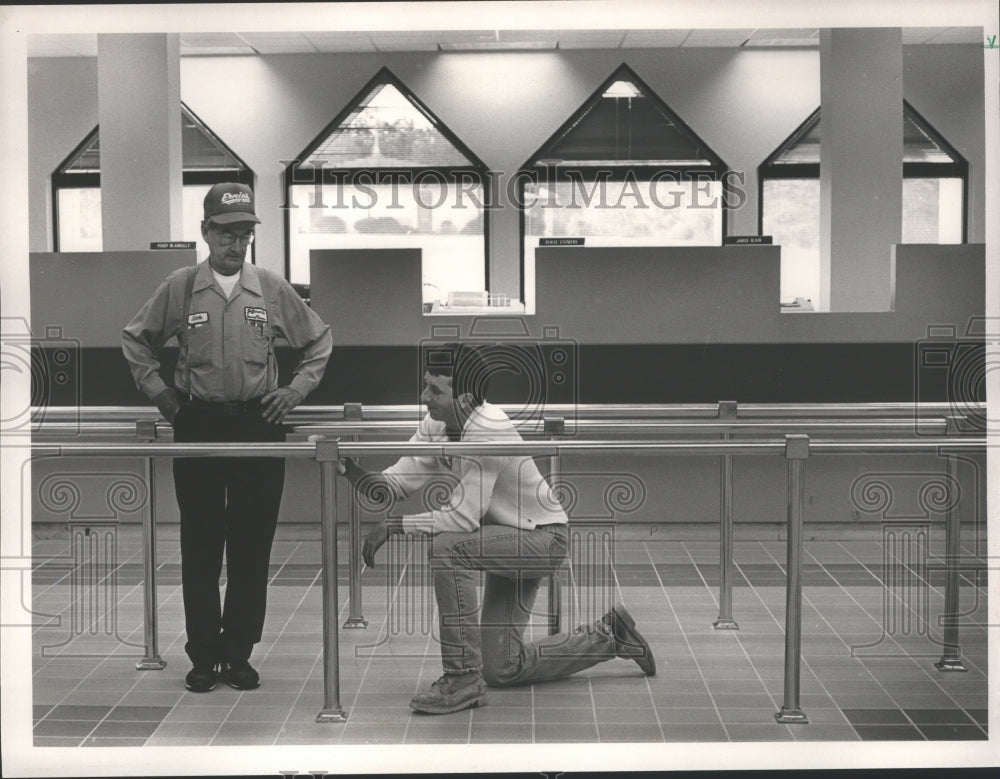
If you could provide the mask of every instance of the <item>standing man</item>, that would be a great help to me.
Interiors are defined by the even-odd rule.
[[[283,419],[319,384],[332,348],[331,331],[280,275],[244,262],[248,246],[253,242],[256,218],[253,191],[241,183],[214,184],[205,197],[201,232],[210,252],[206,261],[171,273],[123,331],[123,351],[138,387],[150,398],[173,427],[175,442],[284,442]],[[187,639],[185,650],[193,665],[185,680],[188,691],[211,692],[219,677],[238,690],[258,688],[259,674],[248,662],[253,646],[260,641],[265,617],[269,561],[284,483],[285,460],[278,458],[175,458],[173,470],[181,524],[182,583]],[[273,341],[279,337],[301,353],[288,386],[279,387]],[[158,350],[174,335],[180,348],[172,387],[159,374]],[[219,585],[224,552],[228,568],[224,606],[220,608]]]
[[[405,457],[380,473],[369,473],[348,457],[337,468],[358,488],[401,498],[446,475],[454,485],[449,503],[440,509],[375,524],[364,541],[363,560],[374,568],[374,556],[391,534],[415,531],[432,535],[430,565],[438,610],[443,676],[410,701],[412,710],[439,715],[485,704],[486,686],[505,687],[557,679],[616,657],[632,659],[646,675],[656,674],[653,653],[625,608],[616,605],[596,623],[528,643],[523,636],[540,583],[560,567],[568,552],[568,518],[530,457],[489,455],[470,457]],[[518,441],[523,440],[503,410],[485,401],[491,367],[474,347],[452,344],[428,348],[423,356],[425,373],[421,400],[428,410],[411,441]],[[481,617],[478,606],[477,585],[480,570],[486,573]]]

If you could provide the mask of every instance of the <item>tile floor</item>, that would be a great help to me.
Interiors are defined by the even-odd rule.
[[[263,677],[259,690],[240,692],[221,685],[211,694],[187,693],[177,530],[163,529],[158,540],[159,648],[167,668],[156,672],[133,670],[143,653],[141,548],[137,527],[118,526],[83,535],[49,532],[34,542],[34,742],[36,746],[88,746],[610,742],[711,742],[909,740],[987,740],[986,566],[967,548],[963,564],[961,650],[967,672],[941,673],[933,665],[942,653],[936,626],[944,603],[939,538],[921,561],[905,550],[906,568],[878,540],[808,541],[805,546],[800,704],[809,724],[779,724],[774,716],[783,703],[784,541],[737,541],[733,613],[739,630],[718,630],[718,541],[656,539],[622,531],[595,549],[579,543],[573,572],[576,588],[562,587],[567,608],[580,621],[599,617],[614,599],[625,604],[656,651],[658,674],[647,679],[630,660],[614,659],[564,680],[524,688],[489,690],[487,706],[439,717],[411,713],[408,698],[440,675],[434,608],[420,545],[392,542],[381,566],[363,573],[363,609],[368,629],[341,631],[341,699],[347,722],[315,722],[324,702],[319,542],[283,527],[274,546],[266,632],[252,659]],[[347,619],[347,545],[340,540],[340,625]],[[533,631],[544,631],[546,596],[541,590]]]

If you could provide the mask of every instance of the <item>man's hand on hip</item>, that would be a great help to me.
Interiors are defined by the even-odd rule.
[[[153,401],[161,414],[169,423],[173,424],[175,417],[181,406],[179,394],[176,389],[169,387],[153,398]]]
[[[281,387],[265,395],[262,400],[262,416],[265,421],[275,424],[281,423],[289,412],[302,402],[303,398],[297,391],[289,387]]]

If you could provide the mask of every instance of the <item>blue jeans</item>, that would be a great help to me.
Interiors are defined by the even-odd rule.
[[[596,624],[526,643],[523,636],[540,583],[561,566],[568,549],[568,528],[561,524],[542,526],[530,531],[496,524],[486,525],[471,533],[445,532],[434,535],[429,559],[439,614],[442,662],[445,673],[480,671],[488,685],[500,687],[534,683],[560,678],[615,657],[613,638]],[[486,573],[482,612],[478,616],[477,585],[480,570]]]

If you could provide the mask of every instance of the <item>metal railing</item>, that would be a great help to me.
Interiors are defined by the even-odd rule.
[[[770,441],[587,441],[407,443],[385,442],[342,442],[325,438],[312,442],[240,444],[184,444],[147,441],[132,443],[33,442],[36,454],[69,456],[144,457],[150,466],[147,475],[151,478],[153,457],[270,457],[315,458],[320,468],[324,659],[324,705],[316,721],[345,721],[347,716],[340,703],[338,608],[338,565],[336,549],[337,502],[336,462],[340,457],[389,456],[464,456],[491,455],[560,457],[564,455],[613,454],[664,456],[732,456],[783,455],[787,462],[788,511],[785,648],[783,706],[774,716],[781,723],[808,723],[800,706],[802,529],[804,518],[804,474],[806,461],[811,455],[935,453],[947,457],[952,474],[954,455],[985,450],[985,438],[931,438],[920,440],[886,440],[810,441],[808,436],[797,434]],[[155,575],[155,532],[152,502],[154,485],[150,481],[148,521],[144,518],[145,656],[138,669],[163,668],[157,649]],[[958,619],[945,620],[944,655],[936,665],[941,670],[963,670],[958,641]],[[948,555],[958,555],[961,518],[955,501],[947,501],[946,548]],[[945,594],[945,614],[956,615],[960,582],[955,557],[950,557]],[[141,435],[155,434],[155,423],[142,423]],[[351,530],[352,558],[357,539]]]
[[[570,435],[692,435],[731,440],[736,436],[769,434],[776,436],[798,433],[813,435],[942,435],[962,428],[955,420],[954,407],[947,403],[803,404],[738,404],[734,401],[721,401],[716,404],[650,405],[612,404],[604,405],[548,404],[539,417],[518,419],[523,407],[500,405],[513,416],[513,421],[521,436],[559,441]],[[364,406],[357,402],[340,406],[296,408],[287,418],[293,435],[340,435],[357,442],[363,435],[409,434],[421,414],[422,406]],[[89,407],[85,409],[59,407],[35,410],[33,430],[40,437],[68,435],[91,436],[131,436],[140,425],[146,432],[138,434],[141,440],[156,439],[158,412],[147,407]],[[713,625],[717,629],[739,629],[731,609],[734,572],[733,462],[730,453],[720,456],[720,554],[719,614]],[[363,614],[360,551],[353,548],[361,537],[352,506],[352,546],[349,612],[344,628],[366,628],[368,623]],[[549,587],[549,606],[554,609],[558,601],[557,582],[554,576]],[[558,457],[550,461],[550,474],[560,473]]]
[[[944,402],[900,403],[803,403],[799,404],[745,403],[736,404],[730,400],[716,403],[696,404],[547,404],[539,408],[539,416],[562,417],[566,419],[683,419],[716,418],[720,416],[720,404],[731,403],[736,416],[757,419],[834,418],[838,417],[855,419],[878,418],[912,419],[919,417],[946,417],[955,415],[958,411],[955,404]],[[290,424],[313,423],[342,420],[387,421],[403,420],[417,423],[426,412],[422,405],[366,405],[359,403],[320,406],[302,405],[292,410],[287,418]],[[134,422],[138,419],[156,419],[161,417],[153,406],[142,406],[32,407],[31,419],[37,423],[86,421],[93,422]],[[512,418],[524,412],[525,404],[512,405],[496,403]],[[973,406],[965,412],[977,411]]]
[[[971,427],[966,415],[981,415],[970,429],[982,429],[982,410],[967,404],[960,416],[952,403],[791,404],[738,404],[734,401],[720,401],[715,404],[606,405],[550,404],[532,418],[517,418],[523,407],[504,406],[522,437],[561,440],[570,435],[677,435],[706,436],[726,441],[745,434],[781,436],[789,434],[867,436],[925,436],[968,431]],[[358,402],[340,406],[300,407],[289,415],[289,429],[296,435],[339,435],[355,442],[365,435],[408,434],[424,409],[420,406],[364,406]],[[36,409],[34,430],[39,437],[66,435],[95,436],[130,436],[137,425],[147,432],[138,434],[141,440],[156,439],[158,413],[151,408],[89,407]],[[739,630],[733,614],[734,544],[733,455],[720,455],[719,614],[712,626],[717,629]],[[363,630],[369,624],[363,615],[359,520],[352,502],[349,592],[349,613],[343,627]],[[558,579],[552,576],[548,592],[552,629],[558,631]],[[560,473],[558,457],[550,457],[550,475]],[[153,470],[148,463],[145,470],[151,480]]]

